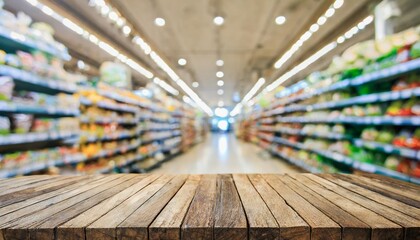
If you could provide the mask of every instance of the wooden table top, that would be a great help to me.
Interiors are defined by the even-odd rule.
[[[168,175],[146,174],[120,174],[118,175],[76,176],[32,176],[13,179],[0,180],[0,239],[192,239],[259,239],[420,239],[420,186],[379,176],[332,175],[328,174],[262,175]]]

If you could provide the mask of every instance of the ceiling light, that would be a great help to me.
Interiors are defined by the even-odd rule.
[[[165,26],[166,22],[165,19],[159,17],[154,20],[155,25],[160,26],[160,27]]]
[[[221,71],[218,71],[216,74],[216,75],[218,78],[222,78],[224,75],[225,74]]]
[[[105,5],[101,7],[101,14],[104,16],[108,14],[110,10],[110,8],[106,5]]]
[[[281,25],[285,23],[286,19],[284,16],[278,16],[277,18],[276,16],[275,22],[277,25]]]
[[[333,16],[335,12],[335,9],[334,8],[330,8],[326,11],[325,15],[327,18],[328,16],[328,18]]]
[[[178,60],[178,64],[182,66],[185,66],[187,64],[187,60],[183,58],[181,58]]]
[[[218,103],[219,108],[220,107],[223,107],[224,106],[224,102],[220,100]]]
[[[122,18],[118,18],[116,22],[116,23],[118,27],[122,27],[124,25],[125,21],[126,20]]]
[[[248,102],[257,92],[264,84],[265,83],[265,79],[264,78],[260,78],[247,94],[245,96],[242,101],[242,104],[244,104]]]
[[[85,69],[86,66],[84,62],[85,61],[79,60],[77,62],[77,67],[80,69]]]
[[[129,26],[125,25],[122,29],[124,35],[127,36],[131,33],[131,28]]]
[[[222,80],[218,80],[217,83],[217,85],[221,87],[222,86],[224,85],[224,81]]]
[[[221,117],[222,118],[227,117],[229,113],[227,109],[225,108],[219,107],[215,109],[215,114],[217,117]]]
[[[224,18],[220,16],[216,16],[213,20],[214,24],[215,24],[219,26],[223,24],[224,22]]]
[[[216,61],[216,65],[221,67],[222,66],[224,65],[224,61],[220,59]]]
[[[242,108],[242,104],[240,103],[236,105],[230,113],[230,116],[233,117],[240,113]]]
[[[115,11],[111,11],[108,16],[110,20],[114,21],[114,22],[118,20],[118,15]]]
[[[324,16],[322,16],[318,19],[317,24],[321,26],[324,24],[325,24],[325,23],[327,20],[328,19]]]
[[[337,43],[340,44],[344,42],[345,41],[345,37],[341,36],[337,38]]]
[[[193,82],[192,85],[192,87],[196,88],[199,87],[199,83],[197,82]]]
[[[343,5],[344,1],[345,0],[336,0],[333,5],[334,8],[337,9],[341,7]]]
[[[218,95],[223,95],[224,92],[223,89],[218,89],[217,92]]]
[[[315,23],[316,24],[312,24],[310,28],[310,31],[313,33],[319,30],[319,25]]]

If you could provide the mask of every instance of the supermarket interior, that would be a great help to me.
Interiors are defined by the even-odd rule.
[[[176,173],[195,174],[218,173],[373,173],[420,184],[420,37],[420,3],[416,0],[359,0],[243,1],[143,0],[139,1],[101,0],[68,1],[60,0],[0,0],[0,179],[28,175],[86,175],[104,173]]]
[[[0,0],[0,240],[126,240],[130,239],[205,240],[310,240],[368,239],[387,240],[420,239],[420,0]]]

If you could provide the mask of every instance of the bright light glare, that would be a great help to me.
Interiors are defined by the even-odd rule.
[[[221,71],[218,71],[216,74],[217,77],[222,78],[224,75],[225,74]]]
[[[281,25],[285,23],[286,22],[286,18],[283,16],[278,16],[277,18],[276,16],[275,22],[277,25]]]
[[[178,60],[178,64],[182,66],[186,65],[187,64],[187,60],[183,58],[181,58]]]
[[[214,24],[219,26],[223,24],[224,22],[224,18],[220,16],[216,16],[213,20]]]
[[[325,24],[325,23],[327,20],[327,18],[323,16],[322,16],[318,19],[317,24],[321,26],[321,25]]]
[[[219,108],[220,107],[223,107],[224,106],[224,102],[220,100],[218,103]]]
[[[216,65],[219,66],[223,66],[224,65],[224,61],[220,59],[216,61]]]
[[[130,27],[126,25],[126,26],[123,27],[122,30],[124,34],[124,35],[128,36],[131,32],[131,28]]]
[[[196,88],[199,87],[199,83],[197,82],[193,82],[192,85],[192,87]]]
[[[217,83],[218,86],[223,86],[224,85],[224,81],[222,80],[218,80]]]
[[[228,129],[229,124],[228,121],[224,120],[220,120],[217,125],[219,129],[223,131],[227,131]],[[219,144],[219,148],[221,152],[226,152],[227,150],[227,148],[226,143],[228,142],[225,142],[225,144]]]
[[[219,107],[215,109],[215,116],[223,118],[228,116],[228,112],[229,113],[227,109],[222,107]]]
[[[343,5],[344,1],[345,0],[336,0],[333,5],[334,8],[337,9],[341,7]]]
[[[247,94],[245,96],[242,101],[242,104],[244,104],[250,100],[264,84],[265,83],[265,79],[264,78],[260,78]]]
[[[325,15],[327,18],[328,16],[328,18],[333,16],[335,12],[335,9],[334,8],[330,8],[326,11]]]
[[[313,33],[319,30],[319,25],[315,23],[316,24],[312,24],[310,28],[310,31]]]
[[[222,89],[218,89],[217,92],[218,95],[223,95],[224,91]]]
[[[166,22],[165,19],[159,17],[154,20],[155,25],[160,26],[160,27],[165,26]]]

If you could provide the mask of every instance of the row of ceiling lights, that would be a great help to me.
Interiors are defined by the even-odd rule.
[[[354,36],[373,22],[374,16],[370,15],[351,28],[342,35],[337,38],[337,40],[328,44],[292,69],[281,76],[268,86],[264,89],[263,94],[264,94],[273,90],[285,82],[289,80],[298,73],[303,70],[323,56],[335,49],[338,45],[343,43]],[[240,113],[242,108],[251,98],[248,98],[247,102],[245,98],[242,102],[236,105],[229,115],[234,116]],[[263,84],[257,87],[258,81],[247,95],[253,92],[253,88],[257,88],[252,95],[254,95]],[[255,96],[252,102],[255,103]]]
[[[303,34],[301,36],[292,46],[292,47],[275,62],[274,66],[277,70],[285,63],[299,50],[303,43],[310,39],[313,34],[319,30],[320,26],[324,25],[327,21],[330,18],[334,15],[336,10],[342,7],[344,3],[344,0],[336,0],[326,11],[323,15],[318,18],[317,22],[311,25],[307,31]],[[259,81],[256,83],[245,96],[241,102],[235,106],[234,110],[234,114],[238,112],[238,110],[252,98],[264,84]],[[275,20],[276,24],[281,25],[286,22],[286,18],[283,16],[278,16]],[[279,85],[273,83],[269,85],[266,89],[266,91],[270,91]]]
[[[129,24],[127,20],[120,16],[117,10],[109,4],[102,0],[90,0],[89,5],[98,9],[102,16],[107,17],[119,27],[118,21],[123,22],[122,31],[126,37],[131,37],[133,34],[132,42],[139,46],[143,50],[145,54],[150,56],[150,57],[171,79],[204,111],[209,115],[214,115],[210,107],[185,83],[159,55],[151,49],[150,45],[137,33],[133,33],[132,28],[132,24]],[[160,80],[154,82],[166,90],[171,86],[162,80],[158,79]],[[155,24],[159,26],[164,26],[166,23],[163,18],[155,18]],[[180,62],[186,65],[186,60]],[[168,91],[174,94],[176,91]],[[111,11],[116,14],[110,15]]]

